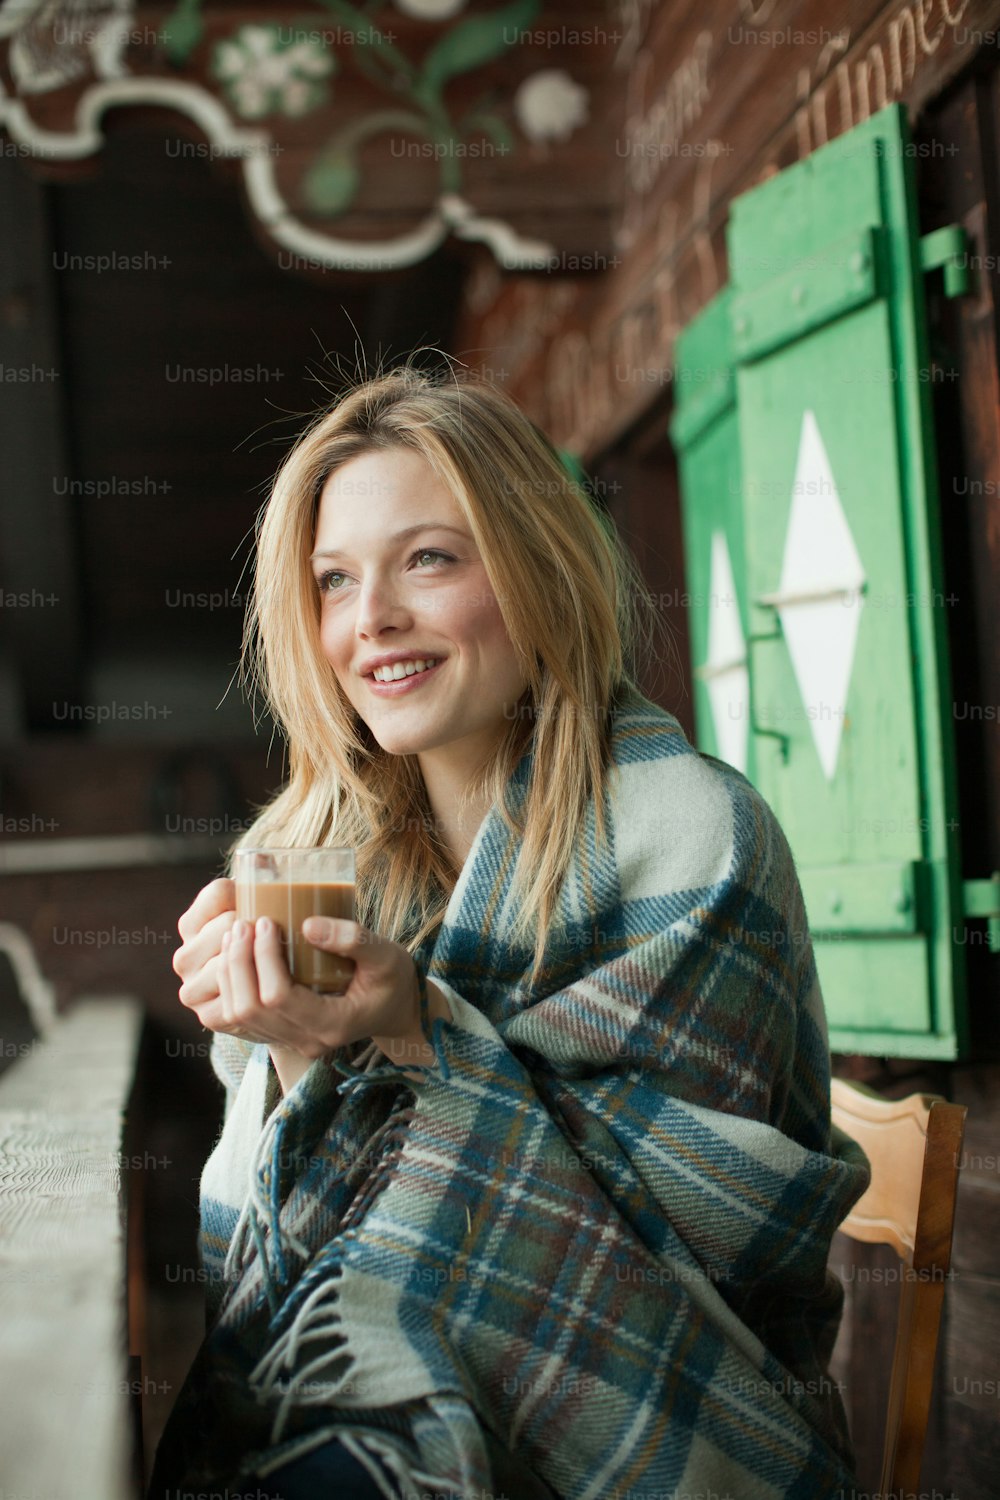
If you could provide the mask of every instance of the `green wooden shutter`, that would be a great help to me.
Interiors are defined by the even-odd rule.
[[[732,202],[728,232],[731,284],[721,301],[729,314],[738,437],[724,463],[739,469],[740,506],[724,506],[723,524],[739,553],[737,588],[745,592],[750,699],[748,772],[778,815],[797,860],[826,1003],[833,1051],[954,1058],[965,1046],[963,949],[953,941],[963,922],[947,665],[921,260],[910,146],[904,110],[893,106]],[[694,588],[708,567],[706,533],[721,502],[704,438],[691,440],[695,406],[681,398],[674,429],[681,455],[686,545]],[[679,343],[678,373],[690,362],[696,335]],[[697,667],[705,658],[705,641],[691,612]],[[717,745],[698,719],[699,744],[716,754]]]
[[[928,381],[929,369],[912,164],[905,112],[895,105],[732,204],[728,238],[734,292],[732,310],[747,537],[746,560],[752,627],[754,716],[772,735],[757,742],[757,779],[795,850],[837,1050],[889,1051],[916,1056],[955,1056],[959,1046],[956,1006],[961,955],[951,937],[962,919],[948,720],[949,703]]]
[[[750,702],[747,651],[749,616],[746,588],[736,397],[730,330],[730,294],[728,288],[719,293],[678,338],[675,354],[675,407],[670,434],[678,453],[683,497],[682,515],[693,669],[696,738],[700,749],[729,762],[753,779],[754,742],[749,725]]]

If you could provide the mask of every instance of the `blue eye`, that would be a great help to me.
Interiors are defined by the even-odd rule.
[[[340,591],[339,585],[331,587],[331,580],[347,576],[338,570],[327,570],[318,576],[316,581],[320,594],[331,593]],[[423,548],[413,553],[410,558],[411,562],[424,557],[431,557],[444,562],[455,561],[452,557],[439,549]]]

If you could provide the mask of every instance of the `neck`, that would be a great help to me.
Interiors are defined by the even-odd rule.
[[[482,746],[472,747],[464,744],[445,746],[419,754],[418,760],[434,822],[434,830],[452,855],[458,870],[463,866],[492,800],[489,794],[474,792],[475,783],[488,758]]]

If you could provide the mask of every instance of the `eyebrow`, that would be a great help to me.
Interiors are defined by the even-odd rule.
[[[468,539],[469,533],[463,530],[437,521],[422,521],[396,533],[389,538],[389,542],[399,542],[428,529],[448,531]],[[310,555],[310,561],[320,558],[329,558],[344,555],[337,549],[325,549],[316,551]]]

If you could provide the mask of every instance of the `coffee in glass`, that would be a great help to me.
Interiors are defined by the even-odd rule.
[[[338,994],[346,991],[355,970],[354,960],[316,948],[302,933],[302,923],[311,915],[355,920],[355,852],[351,848],[317,848],[299,849],[257,848],[237,850],[234,863],[237,917],[252,922],[261,917],[270,917],[279,928],[292,980],[322,993]]]

